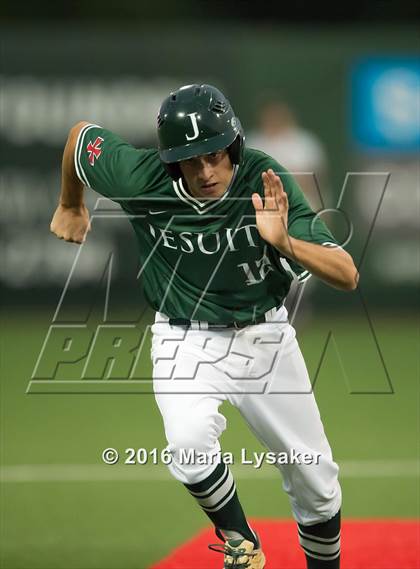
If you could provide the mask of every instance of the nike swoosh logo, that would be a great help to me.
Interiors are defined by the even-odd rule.
[[[149,213],[152,215],[155,215],[165,213],[165,210],[158,211],[150,210],[149,209]]]

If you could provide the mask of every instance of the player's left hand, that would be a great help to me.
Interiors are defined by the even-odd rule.
[[[289,239],[287,228],[288,226],[288,199],[279,176],[277,176],[271,168],[261,174],[264,188],[264,202],[258,193],[252,193],[252,200],[255,210],[257,227],[260,234],[263,239],[280,250],[287,250]]]

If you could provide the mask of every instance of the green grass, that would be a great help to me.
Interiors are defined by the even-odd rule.
[[[130,569],[143,569],[166,554],[175,546],[208,524],[206,519],[180,484],[170,479],[146,479],[139,480],[43,482],[4,482],[1,487],[1,569]],[[328,331],[332,330],[334,340],[327,351],[317,378],[315,391],[327,433],[337,461],[379,460],[384,461],[411,461],[418,456],[419,385],[418,380],[418,331],[414,320],[387,317],[374,320],[374,327],[387,373],[364,321],[353,319],[326,319],[309,323],[299,334],[303,351],[312,375],[317,368]],[[1,466],[46,464],[101,465],[100,453],[106,446],[122,450],[128,447],[163,448],[165,443],[161,420],[152,395],[138,394],[71,394],[26,394],[27,385],[48,327],[48,314],[36,313],[3,316],[3,352],[1,382]],[[345,517],[415,517],[419,515],[419,495],[416,477],[410,473],[392,476],[342,477]],[[257,474],[251,479],[238,479],[241,500],[248,515],[256,517],[290,517],[290,509],[279,479],[259,479]],[[239,455],[239,449],[260,450],[259,446],[236,410],[225,404],[222,408],[229,422],[222,439],[223,448]],[[389,378],[395,393],[390,393]],[[142,469],[136,465],[126,469]]]

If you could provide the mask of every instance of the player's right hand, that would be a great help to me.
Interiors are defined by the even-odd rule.
[[[59,204],[53,216],[50,226],[50,230],[59,238],[69,242],[79,243],[80,244],[85,241],[87,233],[90,229],[90,224],[89,213],[85,205],[74,207],[70,207]]]

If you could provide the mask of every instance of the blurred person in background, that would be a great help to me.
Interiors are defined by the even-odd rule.
[[[247,137],[248,146],[261,150],[274,158],[291,173],[303,191],[312,209],[318,211],[324,208],[329,201],[328,197],[330,193],[327,183],[327,160],[325,151],[322,143],[316,135],[300,126],[293,110],[286,102],[271,95],[260,108],[257,118],[258,128]],[[305,301],[302,305],[299,300],[303,291],[296,281],[292,283],[291,290],[286,301],[286,305],[291,315],[295,312],[293,307],[300,306],[300,316],[304,315],[305,322],[312,318],[313,308],[313,292],[317,285],[315,279],[304,280],[305,292]]]
[[[247,136],[247,142],[249,146],[260,150],[273,157],[291,173],[302,189],[311,206],[315,211],[321,208],[322,204],[314,177],[323,191],[322,195],[324,200],[326,199],[325,193],[326,171],[327,162],[324,148],[317,136],[300,126],[292,109],[286,102],[273,97],[269,99],[261,106],[257,118],[257,129]]]

